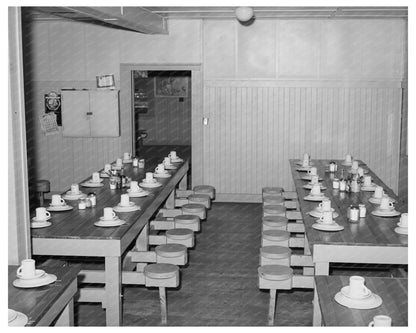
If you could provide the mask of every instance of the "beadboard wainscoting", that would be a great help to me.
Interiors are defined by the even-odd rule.
[[[208,118],[208,125],[204,127],[204,183],[213,185],[222,200],[236,200],[257,201],[263,186],[282,186],[287,190],[294,189],[290,172],[289,158],[301,158],[304,152],[309,152],[312,158],[323,159],[333,158],[341,159],[348,153],[366,162],[371,169],[389,186],[397,193],[398,186],[401,95],[401,82],[364,82],[314,81],[206,80],[204,84],[204,117]]]

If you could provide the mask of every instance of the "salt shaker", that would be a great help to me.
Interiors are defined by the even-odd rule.
[[[96,196],[94,192],[90,192],[88,195],[88,199],[89,199],[91,203],[91,207],[95,207],[96,205]]]
[[[359,204],[359,214],[360,218],[364,218],[366,215],[366,208],[364,204]]]
[[[83,199],[79,199],[78,202],[78,209],[81,210],[86,209],[86,205],[84,200]]]
[[[134,167],[138,167],[138,165],[139,161],[137,157],[134,157],[133,161],[132,162],[132,166]]]
[[[350,221],[355,222],[359,220],[360,213],[359,212],[359,207],[354,205],[351,205],[349,208],[349,217]]]
[[[347,185],[345,180],[343,179],[344,180],[340,180],[339,187],[340,191],[346,191],[346,185]]]
[[[339,189],[340,187],[340,182],[338,178],[334,178],[333,181],[333,189]]]

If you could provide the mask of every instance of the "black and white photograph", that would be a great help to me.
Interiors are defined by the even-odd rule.
[[[7,250],[8,327],[41,326],[89,328],[122,326],[148,330],[217,328],[237,330],[313,327],[410,327],[409,318],[409,249],[409,155],[409,106],[408,73],[412,20],[410,2],[361,2],[347,2],[201,2],[109,2],[48,2],[11,2],[3,7],[8,70],[7,92],[8,112],[3,122],[7,145],[8,175],[3,210],[8,216]]]

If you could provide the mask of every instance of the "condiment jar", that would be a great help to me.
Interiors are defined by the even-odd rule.
[[[334,178],[333,181],[333,189],[339,189],[340,187],[340,182],[338,178]]]
[[[359,204],[359,216],[360,218],[364,218],[366,215],[366,206],[363,204]]]
[[[132,166],[134,167],[138,167],[138,165],[139,161],[137,157],[134,157],[132,162]]]
[[[89,199],[91,203],[91,207],[95,207],[96,205],[96,196],[94,192],[90,192],[88,195],[88,199]]]
[[[79,199],[78,202],[78,208],[79,210],[83,210],[86,209],[86,205],[84,199]]]
[[[336,172],[337,170],[337,165],[335,161],[331,161],[329,165],[329,171],[332,172]]]
[[[354,205],[351,205],[349,208],[349,217],[350,221],[355,222],[359,220],[360,215],[359,211],[359,207]]]
[[[339,184],[339,187],[340,191],[346,191],[346,185],[347,185],[345,180],[341,180]]]

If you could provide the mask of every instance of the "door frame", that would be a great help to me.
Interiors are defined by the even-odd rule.
[[[202,121],[203,115],[203,79],[202,66],[200,63],[186,64],[175,64],[167,63],[159,64],[129,63],[122,63],[120,66],[120,113],[121,143],[124,150],[130,148],[132,154],[135,150],[134,127],[133,88],[133,82],[131,73],[133,70],[164,71],[191,71],[191,148],[192,182],[193,186],[203,184],[203,125]]]

